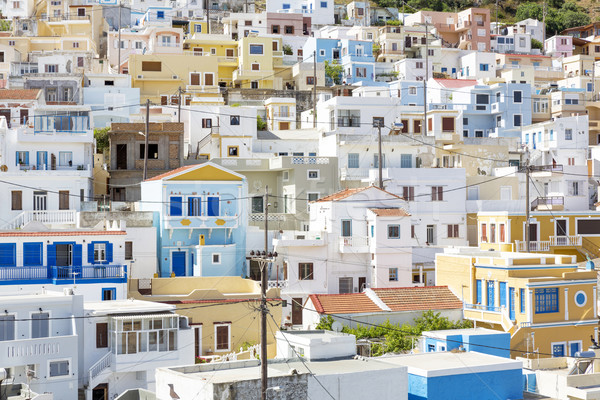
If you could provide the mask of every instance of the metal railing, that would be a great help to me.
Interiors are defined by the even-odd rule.
[[[123,265],[95,265],[91,266],[56,266],[48,267],[51,271],[51,279],[73,279],[77,281],[89,279],[100,279],[123,278],[126,276],[126,267]]]
[[[548,197],[537,197],[531,204],[531,209],[532,211],[541,206],[564,206],[564,197],[562,196],[550,196]]]
[[[501,312],[501,308],[499,307],[487,305],[477,304],[464,304],[464,308],[467,310],[487,311],[500,313]]]

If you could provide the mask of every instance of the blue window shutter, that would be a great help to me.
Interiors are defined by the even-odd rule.
[[[29,152],[25,152],[25,164],[28,165],[29,165]]]
[[[82,266],[82,244],[74,244],[73,247],[73,266]]]
[[[113,259],[113,244],[111,243],[106,243],[106,257],[107,263],[112,263]]]
[[[15,163],[16,161],[16,166],[20,165],[19,164],[19,153],[17,150],[15,160],[16,160]]]
[[[56,248],[54,244],[51,244],[47,245],[47,265],[48,267],[57,265],[56,264]]]
[[[0,267],[5,267],[16,266],[16,243],[4,243],[0,245]]]
[[[182,197],[178,196],[172,196],[174,197],[170,197],[170,211],[169,215],[174,216],[182,216]]]
[[[92,242],[93,243],[88,243],[88,247],[87,245],[88,251],[88,263],[90,264],[94,264],[94,243]]]
[[[208,213],[207,211],[208,216],[219,216],[219,198],[217,197],[208,197],[207,206],[208,204]]]
[[[41,243],[23,243],[23,262],[24,266],[43,266],[43,261],[42,252],[43,244]]]

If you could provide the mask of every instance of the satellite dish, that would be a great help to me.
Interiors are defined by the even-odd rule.
[[[342,324],[340,322],[336,321],[335,320],[332,324],[332,330],[336,332],[341,332],[343,328]]]

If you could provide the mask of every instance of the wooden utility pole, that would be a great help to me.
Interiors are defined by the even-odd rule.
[[[527,157],[525,165],[525,172],[526,180],[525,184],[526,210],[525,233],[526,251],[530,253],[530,197],[529,189],[530,177],[529,152],[527,149],[526,153]]]
[[[317,84],[317,78],[316,67],[317,63],[316,54],[316,49],[313,53],[313,69],[314,77],[313,84],[314,82],[313,89],[313,128],[317,128],[317,104],[316,100]]]
[[[424,136],[428,136],[427,115],[427,82],[429,70],[428,53],[428,25],[426,20],[425,22],[425,75],[423,81],[423,89],[424,109],[423,128]]]
[[[377,120],[378,136],[378,178],[379,188],[383,190],[384,189],[383,185],[382,166],[383,162],[382,151],[382,138],[381,134],[382,122],[381,120]]]
[[[266,298],[266,294],[268,282],[267,277],[267,267],[268,263],[267,259],[268,255],[268,209],[269,205],[268,200],[268,184],[265,188],[264,201],[264,238],[265,242],[264,259],[261,263],[261,344],[261,352],[260,356],[261,366],[261,400],[267,400],[267,378],[268,374],[267,365],[267,316],[268,312]]]
[[[143,176],[143,180],[147,180],[147,169],[148,157],[149,135],[149,123],[150,105],[150,101],[151,100],[147,99],[146,104],[146,111],[145,132],[144,161]]]
[[[178,121],[180,124],[181,120],[181,104],[182,98],[181,93],[182,95],[182,90],[180,86],[178,89]]]
[[[117,73],[120,74],[121,72],[121,67],[120,69],[121,63],[121,13],[122,2],[119,2],[119,16],[118,21],[119,19],[118,32],[118,58]]]

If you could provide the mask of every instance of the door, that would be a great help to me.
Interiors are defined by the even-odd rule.
[[[182,251],[176,251],[172,253],[172,272],[177,276],[186,276],[185,269],[186,271],[186,253]]]
[[[20,120],[21,124],[26,125],[28,121],[28,110],[26,109],[21,109],[20,112]]]
[[[351,220],[342,220],[342,236],[345,237],[349,237],[352,235],[351,230]]]
[[[492,311],[495,306],[495,281],[488,281],[487,290],[487,309]]]
[[[509,289],[509,318],[514,321],[515,319],[515,288],[511,287]]]
[[[302,325],[303,321],[302,320],[302,303],[303,299],[301,298],[292,298],[292,324],[295,325]]]
[[[191,73],[190,80],[190,84],[194,86],[199,86],[200,84],[200,74],[198,73]]]
[[[432,225],[427,225],[426,233],[427,239],[428,240],[426,240],[428,244],[435,244],[434,226]]]
[[[529,237],[531,242],[538,241],[537,228],[537,223],[530,223],[529,232],[530,230],[530,237]]]
[[[127,169],[127,144],[118,144],[117,143],[116,148],[117,169]]]
[[[38,170],[43,169],[47,169],[48,159],[48,153],[45,151],[38,151],[37,154],[37,168]]]
[[[565,219],[556,219],[556,245],[563,246],[565,246],[569,244],[568,240],[567,231],[567,220]]]
[[[9,109],[4,109],[0,110],[0,116],[4,116],[6,119],[7,127],[10,128],[11,128],[11,110]]]
[[[56,266],[73,266],[73,244],[56,244]]]
[[[553,357],[563,357],[565,354],[565,345],[564,343],[561,343],[557,344],[552,344],[552,351]]]
[[[358,288],[359,292],[363,292],[366,288],[366,277],[359,277],[358,280]]]
[[[506,299],[507,293],[507,286],[506,282],[500,282],[499,284],[499,288],[500,294],[499,292],[500,302],[500,307],[507,307],[507,297]]]
[[[210,196],[208,197],[207,198],[207,212],[208,216],[219,216],[219,197],[214,197]]]
[[[35,191],[33,197],[33,207],[34,211],[45,211],[47,208],[47,192],[43,191]]]
[[[577,341],[575,342],[569,342],[569,348],[570,352],[569,356],[572,357],[574,357],[576,353],[581,351],[581,342]]]
[[[482,304],[482,281],[480,280],[476,280],[476,304]]]
[[[97,385],[93,390],[92,393],[92,400],[108,400],[108,384],[105,383]]]

